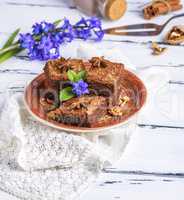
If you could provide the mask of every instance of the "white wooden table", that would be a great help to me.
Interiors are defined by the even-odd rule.
[[[163,37],[170,27],[174,24],[184,24],[184,17],[172,22],[167,28],[165,32],[157,37],[143,37],[139,38],[131,37],[105,37],[103,42],[95,43],[94,46],[105,48],[110,48],[116,46],[122,49],[122,54],[125,53],[140,71],[147,68],[162,69],[170,73],[170,81],[166,84],[167,92],[162,88],[157,92],[157,95],[150,106],[150,111],[142,114],[138,121],[139,132],[133,136],[134,138],[130,143],[127,148],[123,158],[119,164],[113,168],[106,170],[93,188],[81,198],[91,200],[95,199],[102,200],[100,199],[113,200],[118,199],[133,200],[137,199],[146,200],[161,200],[165,199],[170,200],[183,200],[184,192],[184,93],[184,45],[180,45],[170,46],[163,43]],[[0,0],[0,44],[2,45],[5,40],[12,31],[18,27],[22,27],[22,32],[29,31],[32,24],[37,21],[46,20],[53,21],[64,17],[65,16],[69,18],[73,21],[77,21],[82,15],[78,10],[68,8],[66,4],[61,0]],[[4,90],[8,88],[14,91],[18,92],[22,91],[25,84],[35,77],[42,69],[44,63],[36,61],[32,62],[28,61],[26,57],[22,56],[17,56],[6,62],[0,66],[0,93],[4,92]],[[128,11],[124,17],[120,20],[115,22],[103,22],[104,27],[123,24],[140,23],[145,22],[141,15],[141,6],[147,1],[139,0],[128,0]],[[156,41],[169,48],[166,53],[157,57],[151,55],[150,45],[150,41]],[[63,47],[63,56],[75,56],[75,50],[82,41],[75,41]],[[0,199],[5,200],[15,200],[16,198],[8,195],[4,192],[0,192]],[[152,21],[162,23],[173,14],[158,18]],[[184,12],[184,11],[176,12],[178,13]]]

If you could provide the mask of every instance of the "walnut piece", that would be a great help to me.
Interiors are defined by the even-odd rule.
[[[119,106],[114,106],[114,107],[108,110],[108,113],[114,116],[122,116],[123,112],[121,107]]]
[[[168,33],[166,36],[165,41],[169,43],[170,44],[180,44],[184,42],[184,26],[174,26]]]
[[[152,42],[151,50],[152,49],[153,50],[152,54],[155,55],[160,55],[166,51],[168,49],[166,48],[160,47],[156,42]]]
[[[127,96],[124,96],[124,97],[120,99],[120,103],[119,106],[115,106],[108,110],[108,113],[114,116],[122,116],[124,112],[123,106],[131,99]]]
[[[120,99],[120,106],[122,107],[131,99],[127,96],[124,96],[124,97]]]

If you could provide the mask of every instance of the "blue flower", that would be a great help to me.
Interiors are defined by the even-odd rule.
[[[62,33],[61,33],[63,40],[67,42],[71,42],[74,38],[74,31],[73,27],[70,23],[68,19],[64,19],[64,22],[62,26],[61,27]]]
[[[94,34],[98,37],[95,38],[96,41],[101,41],[103,38],[105,33],[104,32],[101,28],[96,29],[98,30],[94,30]]]
[[[87,18],[86,22],[88,25],[89,26],[92,28],[99,27],[103,26],[102,25],[101,22],[98,18],[94,17],[92,17],[88,19]]]
[[[32,31],[34,35],[38,35],[43,33],[43,31],[42,24],[40,23],[35,23],[32,27]]]
[[[37,49],[35,45],[34,48],[28,51],[28,55],[31,60],[36,60],[34,59],[42,60],[42,57],[40,49],[39,51],[38,48]]]
[[[50,36],[42,36],[39,44],[38,47],[40,49],[50,50],[53,46],[53,44]]]
[[[87,83],[82,80],[80,80],[77,82],[72,83],[72,92],[78,96],[84,95],[85,94],[89,94],[88,85]]]
[[[86,28],[88,29],[80,29],[82,30],[76,29],[75,32],[76,38],[79,38],[85,40],[89,39],[91,37],[91,33],[90,29]]]
[[[75,27],[80,26],[84,26],[82,27],[88,26],[87,21],[88,20],[84,20],[86,19],[82,17],[79,22],[78,21],[75,25]]]
[[[55,59],[59,57],[60,55],[59,47],[54,47],[50,49],[49,52],[49,56],[50,58],[48,59]]]
[[[48,33],[54,31],[55,27],[55,26],[54,24],[43,21],[40,23],[35,23],[32,27],[32,31],[34,35],[39,35],[43,33]]]
[[[85,19],[83,18],[78,22],[74,25],[75,31],[75,37],[78,38],[85,40],[90,39],[96,39],[94,40],[99,41],[103,39],[104,35],[104,31],[103,31],[101,26],[101,22],[98,18],[92,17],[93,18]]]
[[[90,17],[92,18],[86,20],[88,24],[88,25],[91,29],[91,30],[94,34],[94,35],[95,38],[93,38],[97,41],[101,41],[103,39],[104,35],[104,31],[103,31],[101,22],[98,18],[94,17]]]
[[[25,34],[20,34],[19,43],[20,41],[20,46],[23,48],[27,48],[28,49],[32,48],[35,42],[33,36],[31,34],[27,33]]]
[[[58,32],[59,33],[53,33],[52,36],[52,41],[56,44],[54,45],[58,46],[64,42],[64,39],[62,33]]]
[[[72,25],[71,25],[69,20],[65,18],[63,22],[64,22],[61,28],[64,30],[68,30],[66,29],[72,30],[73,29]]]
[[[43,21],[42,23],[41,21],[42,28],[44,33],[47,33],[53,31],[55,29],[55,25],[54,24]]]

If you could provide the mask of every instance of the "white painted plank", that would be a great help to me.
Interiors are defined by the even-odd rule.
[[[123,155],[121,162],[116,165],[114,170],[133,171],[153,172],[162,173],[184,173],[184,156],[183,158],[184,147],[183,143],[184,137],[184,130],[176,129],[170,129],[158,128],[154,129],[146,128],[138,128],[136,132],[133,136],[128,146]]]
[[[99,200],[103,199],[110,200],[136,200],[134,199],[142,200],[146,199],[153,200],[161,200],[165,199],[170,200],[176,199],[179,200],[183,200],[184,179],[176,178],[159,177],[149,176],[135,175],[113,174],[104,174],[101,178],[93,188],[83,196],[80,200],[86,200],[84,199],[92,200],[96,199]]]
[[[182,154],[183,150],[183,140],[184,134],[183,130],[161,129],[145,129],[139,128],[137,133],[133,135],[132,139],[124,153],[122,160],[111,169],[107,170],[108,173],[103,174],[94,187],[81,198],[81,200],[88,198],[89,200],[96,199],[108,199],[106,200],[125,199],[131,200],[138,199],[149,199],[153,200],[155,199],[160,200],[164,199],[171,200],[175,199],[179,200],[183,199],[183,193],[184,181],[183,177],[184,167],[184,160]]]
[[[143,124],[153,124],[167,126],[173,126],[184,127],[184,103],[183,105],[184,99],[184,84],[168,84],[162,88],[160,88],[152,98],[148,101],[146,106],[141,113],[140,117],[139,118],[138,123]]]

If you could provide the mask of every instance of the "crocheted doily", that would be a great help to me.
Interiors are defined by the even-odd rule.
[[[122,130],[122,127],[107,131],[104,135],[100,133],[99,139],[94,142],[89,141],[87,136],[85,137],[69,134],[43,125],[33,119],[24,107],[22,99],[22,95],[14,95],[7,99],[10,99],[2,108],[0,123],[0,189],[1,189],[22,199],[60,200],[68,200],[78,196],[94,181],[99,174],[102,168],[107,164],[111,164],[116,160],[120,158],[125,147],[128,142],[134,126],[133,124],[127,124]]]

